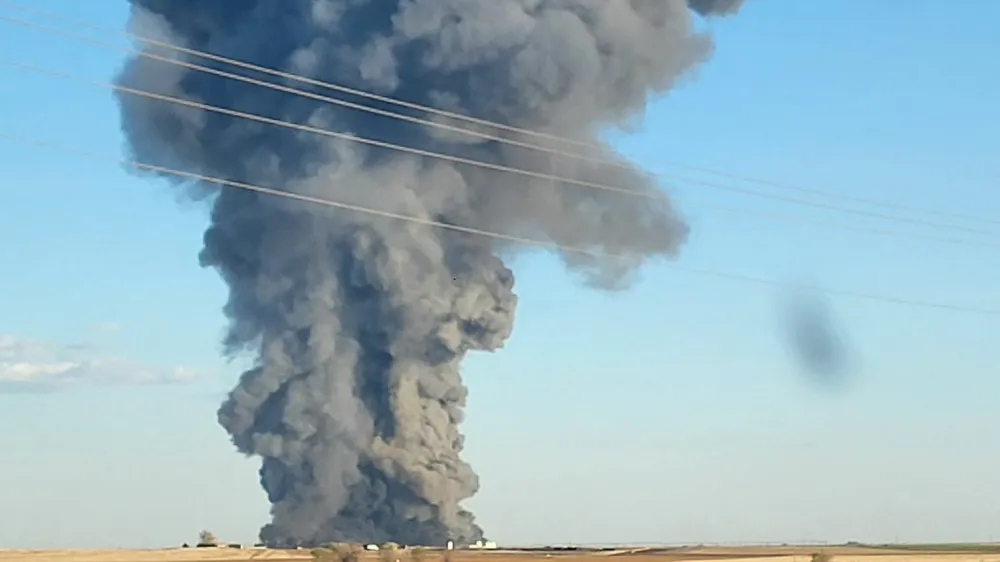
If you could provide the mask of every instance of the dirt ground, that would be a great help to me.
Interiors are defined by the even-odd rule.
[[[591,552],[577,551],[452,551],[449,562],[811,562],[813,554],[822,553],[832,557],[831,562],[1000,562],[1000,548],[995,546],[978,548],[966,546],[938,550],[819,546],[802,547],[644,548],[626,548]],[[271,562],[297,562],[311,559],[310,550],[235,549],[216,549],[178,548],[157,550],[0,550],[0,562],[238,562],[256,560]],[[446,562],[442,552],[429,552],[423,562]],[[364,562],[378,562],[377,553],[366,553]],[[400,562],[411,562],[403,550],[399,556]],[[614,558],[618,560],[600,561],[601,558]]]

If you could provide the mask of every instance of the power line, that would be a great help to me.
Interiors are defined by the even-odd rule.
[[[609,185],[572,179],[556,175],[532,171],[390,143],[346,133],[342,133],[221,107],[167,95],[150,92],[103,81],[97,81],[27,63],[0,59],[1,64],[120,92],[250,120],[340,139],[433,158],[558,182],[567,183],[652,199],[666,198],[662,193],[639,192]],[[931,236],[848,225],[833,222],[812,220],[778,214],[755,212],[715,206],[715,208],[729,212],[762,216],[768,219],[837,228],[878,235],[917,239],[966,246],[1000,248],[1000,244]],[[991,234],[975,230],[968,230],[980,234]]]
[[[478,125],[564,143],[593,151],[602,149],[595,144],[473,117],[325,81],[315,79],[146,37],[21,4],[12,0],[0,0],[4,4],[16,10],[39,15],[85,28],[127,36],[144,43],[278,77],[374,100]],[[917,208],[899,204],[799,187],[662,159],[661,164],[798,192],[904,211],[1000,225],[1000,220]],[[296,93],[310,97],[323,98],[330,102],[424,124],[496,141],[586,160],[609,166],[634,169],[626,164],[603,158],[570,153],[542,146],[452,126],[373,108],[340,100],[289,88]],[[684,177],[681,181],[758,196],[765,196],[760,193]],[[944,228],[959,228],[951,226],[886,216],[875,213],[864,213],[865,216],[887,220],[894,220]],[[77,39],[118,49],[122,48],[100,40],[75,36]],[[181,62],[133,50],[136,54],[175,64]],[[772,196],[772,198],[798,204],[802,201]],[[205,71],[205,67],[186,63],[181,65]],[[23,24],[40,29],[46,27],[21,21]],[[51,32],[68,36],[72,34],[46,28]],[[655,174],[665,179],[676,180],[661,174]],[[14,18],[3,17],[14,24]],[[832,206],[823,206],[832,210],[838,210]]]
[[[765,218],[770,220],[845,230],[868,234],[891,237],[911,239],[962,246],[1000,249],[1000,244],[927,235],[851,225],[843,223],[806,218],[786,214],[757,211],[749,211],[745,209],[715,205],[703,205],[706,207],[717,211]]]
[[[565,143],[588,149],[601,148],[593,144],[545,133],[494,122],[398,99],[307,77],[194,49],[120,30],[69,17],[52,12],[31,7],[9,0],[0,0],[0,2],[20,11],[36,14],[98,31],[130,36],[136,40],[149,45],[157,46],[275,76],[329,89],[394,105],[480,125]]]
[[[15,143],[83,156],[94,160],[115,162],[131,167],[175,176],[197,181],[216,184],[345,210],[464,233],[502,240],[509,242],[601,258],[629,255],[627,253],[603,252],[546,241],[527,238],[406,215],[268,187],[210,176],[108,155],[103,155],[73,146],[0,132],[0,139]],[[868,293],[839,290],[823,290],[828,295],[900,305],[990,316],[1000,316],[1000,310],[898,298]],[[769,279],[711,269],[689,267],[676,264],[671,265],[675,269],[693,274],[769,286],[784,287],[784,283]]]
[[[81,83],[108,89],[141,97],[158,100],[229,116],[320,135],[396,151],[483,168],[495,171],[506,172],[545,180],[570,184],[650,199],[660,199],[666,197],[662,194],[638,191],[599,183],[573,179],[542,172],[536,172],[508,166],[391,143],[347,133],[338,132],[302,124],[291,122],[163,94],[154,93],[109,82],[93,80],[32,64],[0,59],[0,64]]]
[[[411,116],[312,92],[221,70],[136,49],[117,45],[111,42],[68,32],[10,16],[0,16],[0,21],[75,40],[89,43],[121,52],[149,59],[263,87],[361,111],[470,136],[583,161],[616,167],[633,171],[637,171],[634,167],[616,161],[597,159],[592,157],[525,142],[431,120]]]
[[[188,106],[223,114],[333,137],[424,156],[547,180],[572,184],[629,195],[654,199],[667,198],[664,194],[657,192],[642,192],[609,185],[573,179],[557,175],[525,170],[518,168],[403,146],[358,136],[285,121],[160,94],[135,89],[108,82],[100,82],[30,64],[11,61],[0,61],[0,63],[57,77],[115,90],[130,94]],[[853,226],[821,221],[809,221],[780,215],[738,210],[744,214],[757,214],[773,220],[807,223],[880,235],[933,241],[966,246],[1000,247],[996,244],[907,233]],[[952,228],[982,235],[991,235],[995,233],[968,228],[888,217],[884,217],[901,221]],[[843,212],[868,216],[872,214],[812,202],[795,200],[801,204],[822,208],[829,208]],[[238,79],[254,80],[236,75],[232,75]],[[0,16],[0,20],[9,20],[5,16]],[[224,73],[210,69],[205,69],[214,72]]]

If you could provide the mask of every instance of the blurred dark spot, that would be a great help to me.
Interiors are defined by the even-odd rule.
[[[798,290],[784,297],[781,312],[781,332],[790,352],[806,374],[815,381],[828,383],[844,381],[848,370],[847,344],[827,301],[819,293],[802,290]]]

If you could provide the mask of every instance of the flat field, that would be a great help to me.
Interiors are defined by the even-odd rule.
[[[870,547],[858,546],[810,546],[686,547],[671,548],[651,547],[623,547],[619,549],[585,550],[505,550],[483,551],[455,550],[446,558],[443,551],[429,551],[420,562],[453,562],[812,562],[813,555],[821,553],[831,557],[830,562],[1000,562],[1000,545],[926,545]],[[297,562],[312,559],[310,550],[173,548],[153,550],[0,550],[0,562],[239,562],[257,560],[272,562]],[[379,562],[378,553],[366,553],[363,562]],[[399,555],[400,562],[413,562],[404,549]]]

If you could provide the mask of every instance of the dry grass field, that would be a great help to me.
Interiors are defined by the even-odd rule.
[[[617,558],[606,562],[814,562],[814,555],[823,554],[829,562],[1000,562],[1000,545],[943,545],[942,546],[884,547],[833,546],[743,547],[624,548],[617,550],[589,551],[467,551],[461,550],[451,552],[447,562],[602,562],[599,558]],[[254,560],[273,562],[294,562],[312,560],[310,550],[234,549],[216,549],[178,548],[157,550],[0,550],[0,562],[240,562]],[[432,551],[423,556],[421,562],[446,562],[443,552]],[[379,562],[378,553],[366,553],[362,562]],[[399,562],[412,562],[404,550],[399,553]]]

